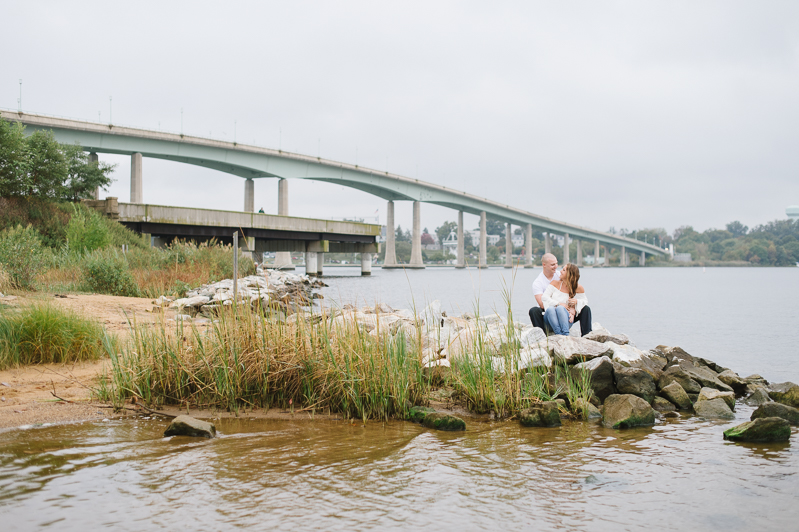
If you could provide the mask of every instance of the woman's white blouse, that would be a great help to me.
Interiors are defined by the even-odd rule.
[[[545,311],[551,307],[554,307],[558,305],[566,307],[568,303],[569,295],[566,293],[562,292],[556,287],[550,284],[546,289],[542,297]],[[575,306],[576,314],[580,314],[583,308],[587,305],[588,301],[585,293],[579,293],[575,295],[576,302],[577,301]]]

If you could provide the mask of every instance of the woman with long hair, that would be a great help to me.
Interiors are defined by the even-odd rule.
[[[570,326],[574,322],[574,318],[586,306],[588,301],[583,286],[579,284],[580,273],[578,268],[575,264],[567,263],[561,272],[559,280],[553,280],[547,288],[542,297],[544,305],[544,320],[556,335],[569,335]]]

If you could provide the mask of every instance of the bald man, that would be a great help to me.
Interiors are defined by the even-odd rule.
[[[552,333],[551,329],[546,325],[543,315],[544,313],[544,306],[542,298],[544,292],[553,280],[560,280],[557,257],[550,253],[545,253],[542,258],[542,271],[533,283],[532,287],[534,296],[538,305],[529,310],[529,316],[533,325],[542,329],[548,334]],[[588,334],[592,329],[591,309],[586,305],[582,310],[580,314],[575,317],[575,321],[579,320],[581,331],[581,336]]]

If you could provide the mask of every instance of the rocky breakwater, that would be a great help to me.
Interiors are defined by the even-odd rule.
[[[259,268],[257,274],[238,279],[236,294],[232,278],[204,285],[186,292],[185,297],[173,300],[163,296],[155,302],[161,305],[166,305],[177,310],[176,320],[187,321],[198,316],[213,318],[223,309],[236,303],[250,306],[255,310],[274,314],[278,319],[283,319],[313,305],[313,300],[324,298],[316,290],[328,286],[320,280],[303,275],[275,270],[263,270]]]

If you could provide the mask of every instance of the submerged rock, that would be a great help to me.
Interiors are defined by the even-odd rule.
[[[675,381],[661,389],[661,394],[668,400],[682,410],[692,410],[693,405],[687,393],[678,382]]]
[[[735,397],[733,392],[722,392],[712,388],[705,387],[701,389],[698,399],[698,402],[716,399],[717,398],[723,399],[731,411],[735,409]]]
[[[644,370],[636,368],[620,367],[615,370],[615,384],[619,394],[631,394],[640,397],[649,403],[653,401],[657,392],[655,382],[651,375]]]
[[[182,415],[175,418],[170,424],[164,433],[164,437],[173,436],[185,436],[211,438],[215,437],[216,431],[214,424],[199,420],[187,415]]]
[[[547,401],[535,405],[521,412],[519,418],[521,426],[530,427],[552,427],[561,425],[560,415],[557,402],[553,401]]]
[[[460,431],[465,430],[466,426],[464,421],[460,418],[448,414],[440,413],[429,407],[412,407],[409,413],[409,419],[431,429],[447,431]]]
[[[794,407],[799,407],[799,385],[791,382],[786,382],[784,383],[772,384],[768,389],[769,395],[774,401]]]
[[[590,361],[577,364],[571,368],[572,377],[575,381],[580,382],[583,372],[587,372],[590,379],[590,384],[594,395],[602,402],[609,396],[617,393],[615,385],[615,375],[613,363],[609,357],[603,356]]]
[[[603,425],[609,428],[620,429],[642,426],[653,425],[655,422],[655,412],[645,400],[637,396],[629,394],[616,394],[608,397],[604,403],[603,414]]]
[[[697,415],[709,419],[734,419],[735,416],[723,398],[715,398],[715,399],[709,400],[697,401],[694,405],[694,410]]]
[[[775,402],[760,405],[752,414],[750,419],[753,420],[759,418],[778,417],[784,419],[794,426],[799,426],[799,409]]]
[[[777,417],[764,417],[755,419],[724,431],[723,435],[724,439],[733,441],[754,442],[775,442],[788,441],[791,434],[790,423],[784,419]]]

